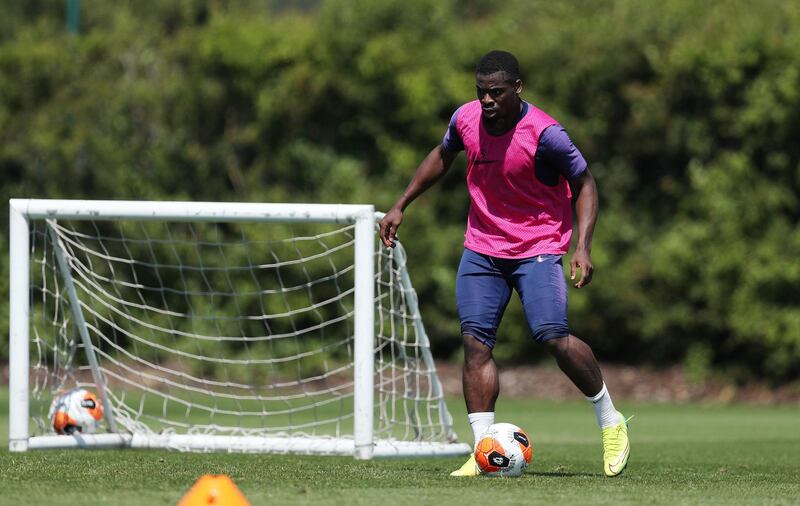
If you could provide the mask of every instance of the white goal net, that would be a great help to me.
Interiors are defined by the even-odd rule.
[[[12,291],[22,289],[24,273],[26,305],[12,297],[11,352],[11,449],[98,446],[160,447],[180,450],[288,452],[372,456],[458,454],[470,451],[467,445],[457,444],[400,246],[392,251],[379,246],[371,206],[355,206],[63,201],[16,200],[12,202]],[[49,404],[58,393],[78,386],[96,392],[106,410],[101,430],[95,435],[55,436],[48,415]],[[25,323],[19,306],[27,306]],[[24,227],[27,240],[16,237]]]

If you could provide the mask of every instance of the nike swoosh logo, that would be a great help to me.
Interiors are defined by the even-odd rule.
[[[625,449],[619,457],[615,463],[609,463],[609,470],[613,473],[617,473],[623,469],[618,467],[624,462],[626,463],[626,460],[629,454],[630,448],[629,442],[625,448]]]
[[[499,162],[499,160],[477,160],[473,163],[476,165],[484,164],[495,163]]]

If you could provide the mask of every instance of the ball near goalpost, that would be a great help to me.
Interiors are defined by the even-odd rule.
[[[53,430],[58,434],[70,435],[75,433],[88,434],[95,433],[103,416],[103,409],[95,394],[82,388],[76,388],[57,395],[53,400],[47,417],[51,422]]]

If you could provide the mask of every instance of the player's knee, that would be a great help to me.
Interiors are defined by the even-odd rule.
[[[484,339],[480,338],[468,333],[463,333],[462,337],[464,348],[464,358],[465,362],[468,366],[473,365],[479,365],[491,359],[492,355],[492,346],[486,343]]]
[[[536,342],[542,343],[546,345],[547,349],[552,350],[561,350],[569,345],[569,330],[567,324],[542,324],[533,328],[533,336]]]
[[[488,348],[489,350],[493,349],[496,339],[495,329],[493,329],[472,325],[466,325],[462,324],[461,329],[462,338],[464,342],[465,349],[474,344],[481,344],[480,348]]]

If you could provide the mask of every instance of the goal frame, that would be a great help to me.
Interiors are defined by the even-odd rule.
[[[375,235],[376,214],[373,205],[135,201],[27,199],[9,199],[10,282],[9,327],[9,451],[20,452],[31,449],[128,447],[135,448],[194,448],[203,450],[312,453],[351,455],[358,459],[393,456],[462,455],[470,451],[469,445],[453,443],[383,442],[374,440],[374,361],[375,317],[374,313]],[[315,440],[299,437],[208,436],[171,434],[155,435],[116,433],[64,436],[31,436],[29,432],[30,408],[29,400],[30,336],[30,246],[29,223],[33,219],[57,219],[111,221],[118,220],[196,222],[305,222],[354,224],[354,427],[352,439]],[[106,402],[101,382],[98,386],[100,397]]]

